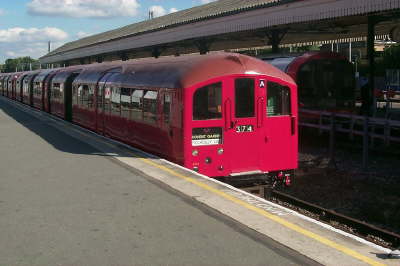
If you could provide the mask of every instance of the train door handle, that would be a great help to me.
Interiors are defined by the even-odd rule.
[[[225,125],[225,129],[226,131],[233,128],[232,122],[233,123],[231,115],[231,103],[230,99],[227,99],[224,103],[224,107]]]
[[[263,119],[264,115],[265,115],[263,111],[264,104],[264,100],[262,97],[258,99],[257,104],[257,124],[258,128],[261,128],[263,124]]]
[[[291,118],[291,135],[295,135],[296,131],[296,118],[297,117],[293,116]]]

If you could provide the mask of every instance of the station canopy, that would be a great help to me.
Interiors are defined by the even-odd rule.
[[[387,36],[399,24],[400,0],[254,0],[250,1],[236,0],[219,0],[208,4],[191,8],[91,36],[68,43],[40,58],[41,63],[62,63],[98,57],[131,58],[152,56],[152,52],[156,51],[161,55],[171,55],[197,52],[202,49],[207,51],[257,47],[271,44],[272,39],[279,40],[280,45],[297,45],[355,41],[364,40],[367,34],[367,28],[368,20],[373,17],[377,23],[375,28],[376,36]]]

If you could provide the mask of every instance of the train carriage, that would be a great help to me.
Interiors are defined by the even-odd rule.
[[[5,91],[6,85],[5,87],[6,81],[5,82],[7,75],[6,73],[0,73],[0,95],[3,96],[5,95]]]
[[[11,99],[16,100],[17,92],[17,81],[19,77],[24,73],[22,72],[16,72],[18,73],[14,73],[9,77],[8,82],[8,88],[7,86],[8,93],[8,97]]]
[[[39,71],[35,71],[29,72],[29,74],[25,76],[25,77],[22,82],[22,102],[25,104],[33,106],[33,82],[35,78],[42,70]]]
[[[85,81],[84,75],[89,70],[84,70],[75,80],[72,100],[73,104],[73,121],[108,136],[142,148],[209,176],[226,176],[262,173],[282,174],[285,170],[288,175],[297,167],[297,98],[296,85],[290,77],[275,68],[260,61],[243,55],[218,53],[204,56],[184,56],[176,58],[146,59],[121,63],[121,69],[108,72],[100,71],[95,78]],[[59,81],[55,77],[53,85]]]
[[[84,67],[80,66],[77,67],[74,66],[61,69],[55,74],[51,81],[50,92],[50,113],[54,115],[64,119],[68,121],[72,121],[72,84],[74,80],[80,73]]]
[[[297,87],[292,78],[276,68],[260,60],[239,54],[213,53],[208,55],[198,55],[134,60],[123,62],[76,66],[55,70],[43,70],[25,75],[23,79],[23,100],[33,99],[33,84],[42,91],[40,97],[36,97],[38,102],[35,106],[46,110],[46,104],[52,114],[80,125],[101,134],[161,156],[188,168],[211,177],[222,177],[243,175],[266,174],[276,178],[282,178],[289,185],[291,176],[297,165],[298,134],[297,129]],[[9,81],[1,76],[3,83]]]
[[[307,52],[299,55],[271,56],[262,59],[285,72],[295,80],[298,86],[299,102],[304,108],[334,111],[352,111],[355,106],[355,74],[352,63],[344,56],[338,53],[332,52]]]
[[[37,71],[26,71],[28,72],[24,72],[17,78],[16,83],[16,87],[15,91],[16,97],[15,97],[17,101],[22,102],[23,102],[24,98],[24,80]]]
[[[102,103],[102,99],[98,99],[97,95],[99,91],[98,85],[105,79],[107,80],[110,76],[117,72],[120,72],[121,67],[113,66],[116,64],[107,63],[102,64],[96,64],[93,66],[88,66],[83,69],[81,74],[73,81],[72,90],[72,121],[86,128],[102,133],[101,127],[98,122],[102,114],[96,106],[95,104],[99,105]]]
[[[32,104],[35,108],[49,112],[49,106],[50,96],[49,91],[48,82],[46,82],[49,77],[51,77],[57,73],[59,69],[46,69],[48,70],[43,70],[38,73],[35,76],[32,80],[32,94],[31,92],[32,100]]]

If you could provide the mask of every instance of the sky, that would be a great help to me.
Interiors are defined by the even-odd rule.
[[[5,59],[23,56],[30,56],[36,59],[46,54],[48,49],[48,41],[51,41],[51,48],[54,49],[68,42],[94,34],[142,21],[148,18],[149,10],[153,11],[154,16],[159,16],[211,2],[216,0],[0,0],[0,63],[4,63]]]

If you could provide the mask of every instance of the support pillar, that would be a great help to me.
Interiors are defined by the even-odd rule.
[[[266,31],[266,35],[268,39],[267,44],[272,46],[272,53],[279,53],[279,45],[284,37],[287,31],[286,30],[276,29],[271,29],[273,30],[268,30]]]
[[[119,55],[120,59],[123,61],[127,61],[129,58],[126,52],[121,52]]]
[[[157,58],[159,58],[161,55],[164,49],[165,48],[159,47],[153,47],[151,51],[152,57]]]
[[[367,47],[368,69],[369,67],[368,76],[368,85],[363,88],[362,94],[362,98],[363,102],[362,109],[363,113],[369,116],[374,115],[375,111],[375,98],[374,94],[375,78],[374,80],[375,74],[375,51],[374,47],[375,37],[375,32],[376,18],[373,16],[368,16],[368,26],[367,43]]]
[[[212,40],[200,39],[202,40],[196,40],[194,43],[195,45],[198,49],[201,55],[207,54],[210,50],[210,48],[212,44]]]
[[[104,57],[102,56],[97,56],[96,59],[97,64],[98,63],[102,63],[104,61]]]

